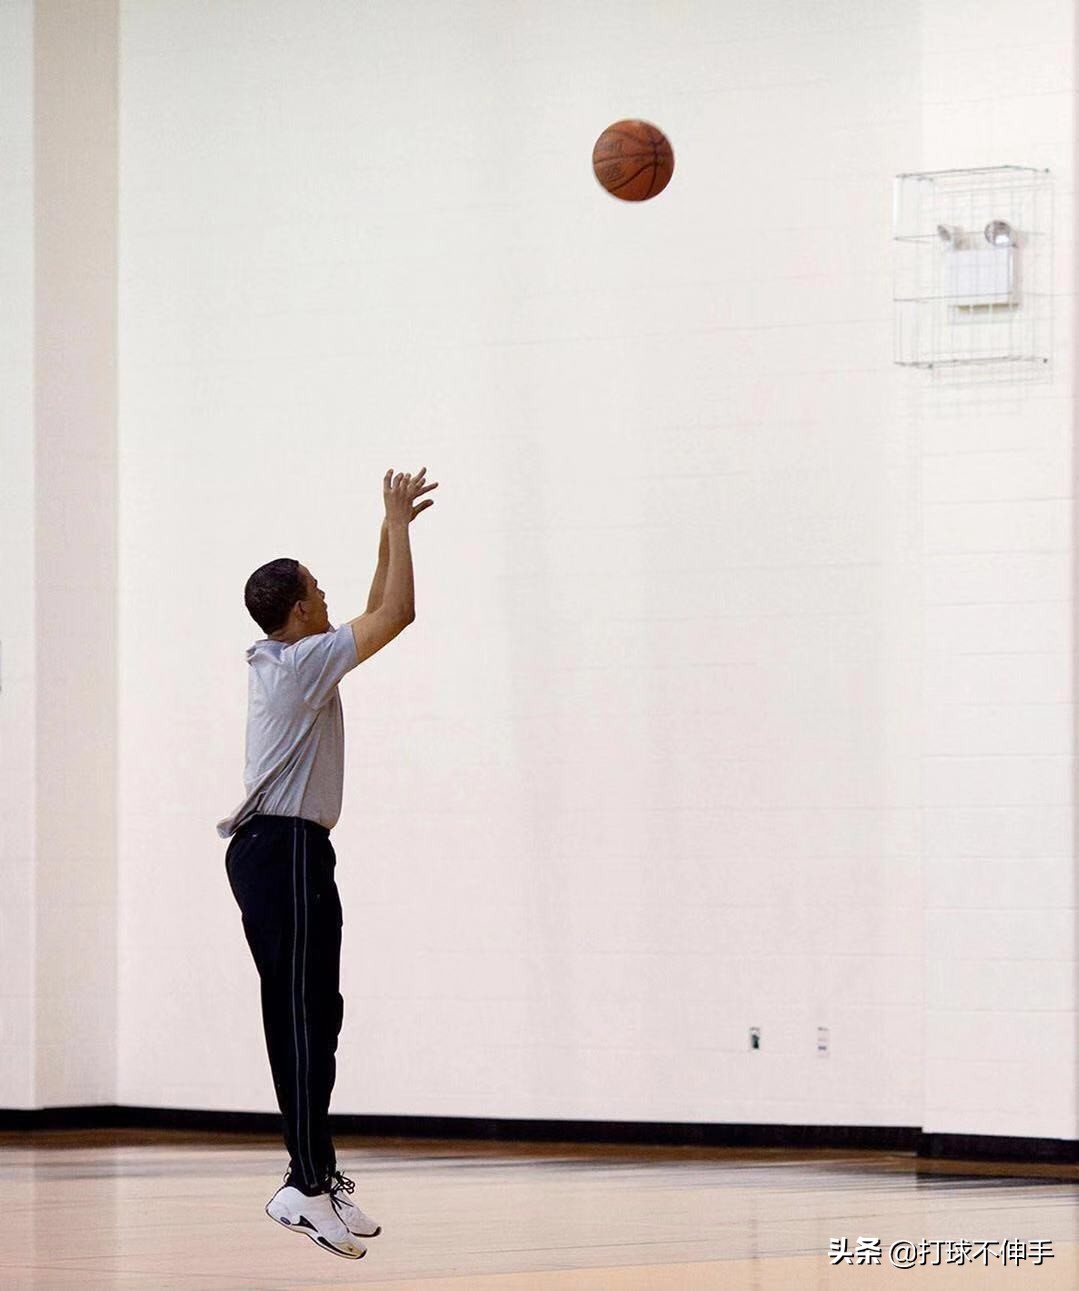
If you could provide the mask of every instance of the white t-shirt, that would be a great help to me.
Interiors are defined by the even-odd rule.
[[[233,813],[216,824],[217,835],[226,839],[254,813],[304,817],[332,829],[340,816],[344,773],[344,726],[338,681],[359,663],[352,626],[348,624],[286,644],[266,638],[257,641],[245,651],[249,668],[244,783],[247,795]]]

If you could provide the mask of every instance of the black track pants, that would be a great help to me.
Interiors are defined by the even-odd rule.
[[[335,1057],[345,1003],[338,989],[343,914],[334,875],[336,857],[326,827],[301,817],[257,814],[232,835],[226,854],[226,874],[242,916],[243,929],[261,980],[261,1003],[267,1050],[283,1124],[283,1136],[290,1155],[290,1179],[313,1189],[325,1183],[336,1168],[336,1156],[328,1128],[328,1110],[336,1073]]]

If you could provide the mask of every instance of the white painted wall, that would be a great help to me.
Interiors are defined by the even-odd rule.
[[[119,1067],[116,1103],[273,1111],[255,977],[212,827],[241,794],[247,644],[261,634],[242,608],[243,580],[264,560],[294,554],[319,576],[335,623],[362,610],[375,565],[384,470],[428,468],[438,502],[413,527],[418,621],[342,684],[348,743],[344,813],[334,835],[345,918],[336,1112],[925,1126],[928,1131],[1075,1137],[1071,507],[1074,29],[1066,0],[1035,0],[1016,22],[989,4],[571,4],[322,4],[176,3],[121,5],[119,191]],[[975,387],[965,404],[891,362],[891,177],[898,171],[1003,163],[1050,166],[1056,176],[1056,351],[1047,384]],[[671,135],[678,165],[666,193],[636,208],[605,196],[589,173],[595,135],[621,115],[655,120]],[[831,1057],[815,1056],[818,1024],[830,1027]],[[748,1026],[762,1027],[763,1051],[748,1052]]]
[[[336,622],[362,610],[375,563],[384,470],[425,466],[441,488],[413,532],[418,619],[407,635],[341,685],[349,742],[344,813],[334,835],[344,910],[344,1022],[333,1107],[341,1112],[911,1125],[921,1118],[923,945],[919,803],[917,485],[891,352],[890,177],[919,159],[918,14],[906,6],[468,4],[320,5],[318,23],[296,4],[125,6],[121,63],[122,823],[122,1103],[273,1109],[256,983],[212,825],[241,795],[246,645],[258,634],[241,603],[246,575],[272,556],[294,554],[319,575]],[[603,194],[590,172],[592,142],[612,119],[638,115],[662,125],[676,148],[675,178],[659,200],[632,208]],[[832,1058],[816,1058],[817,1025],[831,1027]],[[762,1026],[764,1051],[748,1052],[749,1026]]]
[[[117,533],[117,319],[118,13],[116,0],[49,0],[34,7],[35,263],[35,403],[34,407],[36,808],[35,831],[36,1102],[42,1107],[113,1102],[120,1059],[117,1042],[119,1004],[116,926],[121,907],[117,885]]]
[[[966,390],[914,381],[909,405],[919,424],[924,564],[924,725],[923,770],[926,966],[922,1124],[926,1131],[1075,1139],[1076,1116],[1075,647],[1074,381],[1076,62],[1075,6],[1066,0],[1042,0],[1017,12],[999,0],[975,4],[952,2],[922,9],[922,164],[917,169],[1014,164],[1048,168],[1054,173],[1054,355],[1045,382],[981,382]]]
[[[0,4],[0,193],[0,471],[0,566],[10,594],[0,598],[0,880],[5,898],[0,903],[0,1104],[9,1108],[35,1105],[35,809],[36,805],[34,625],[36,597],[34,535],[34,315],[33,8],[31,0]]]
[[[0,4],[0,171],[4,176],[0,223],[0,335],[2,342],[0,405],[0,539],[7,590],[0,616],[0,799],[3,900],[0,904],[0,1097],[7,1108],[113,1103],[117,1084],[116,843],[116,548],[117,12],[116,0],[46,0],[34,3]]]

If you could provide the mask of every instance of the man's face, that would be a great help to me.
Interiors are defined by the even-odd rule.
[[[318,586],[317,581],[307,568],[301,565],[300,568],[306,580],[307,586],[307,596],[303,604],[306,611],[310,634],[322,633],[331,629],[326,606],[325,594]]]

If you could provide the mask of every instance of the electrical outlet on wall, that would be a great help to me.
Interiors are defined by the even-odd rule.
[[[817,1053],[818,1057],[828,1057],[830,1049],[829,1034],[829,1028],[821,1026],[817,1027]]]

